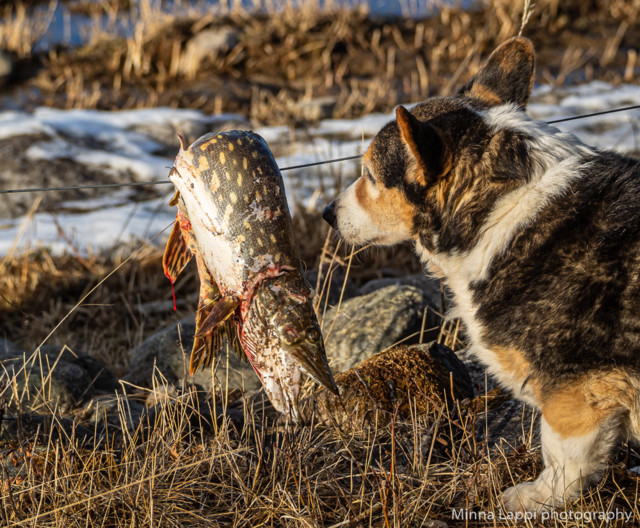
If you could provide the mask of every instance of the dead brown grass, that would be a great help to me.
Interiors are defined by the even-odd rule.
[[[383,20],[370,17],[364,9],[342,9],[330,4],[321,8],[317,2],[306,2],[297,10],[287,3],[279,9],[269,4],[257,15],[233,3],[202,17],[184,9],[180,15],[169,15],[147,0],[134,9],[115,1],[104,4],[94,16],[129,17],[135,30],[129,38],[116,38],[95,23],[90,43],[78,50],[53,50],[43,59],[45,64],[39,74],[24,84],[24,89],[37,88],[32,104],[65,107],[83,107],[107,109],[162,105],[196,108],[209,112],[240,112],[257,122],[299,124],[309,119],[298,103],[321,97],[334,98],[333,117],[355,117],[375,111],[389,111],[399,103],[419,100],[428,95],[447,94],[471,78],[491,50],[500,42],[520,32],[523,3],[497,0],[472,13],[444,5],[436,16],[425,20],[402,18]],[[538,81],[556,84],[597,79],[615,82],[636,80],[639,36],[638,7],[624,0],[588,2],[545,0],[535,3],[523,35],[532,39],[538,53]],[[226,27],[237,30],[238,42],[227,52],[202,57],[189,52],[190,40],[204,30]],[[11,46],[31,49],[27,31],[24,44]],[[22,34],[16,22],[15,36]],[[257,2],[255,8],[266,6]]]
[[[455,409],[436,405],[428,415],[380,420],[381,426],[346,432],[334,426],[298,426],[274,421],[259,399],[248,397],[229,403],[223,387],[205,398],[187,384],[173,390],[158,376],[153,389],[125,386],[117,396],[119,422],[109,434],[97,434],[86,428],[86,410],[75,411],[75,429],[57,411],[36,431],[21,430],[16,439],[0,443],[0,521],[9,526],[114,526],[302,526],[336,528],[350,526],[429,526],[431,521],[440,520],[451,526],[494,526],[493,521],[451,519],[465,510],[499,516],[498,498],[501,490],[515,482],[532,479],[541,469],[539,449],[526,434],[521,445],[491,449],[477,440],[476,432],[484,429],[485,412],[502,400],[489,395],[472,401],[456,402]],[[92,353],[111,364],[123,360],[114,350],[126,349],[174,317],[170,310],[145,317],[135,306],[168,301],[170,296],[160,265],[160,249],[148,247],[123,265],[124,257],[99,255],[54,257],[45,252],[6,259],[0,279],[2,332],[26,346],[38,342],[105,274],[122,265],[56,332],[51,339],[70,344],[82,339]],[[602,481],[569,507],[573,512],[629,511],[639,520],[640,477],[624,469],[639,462],[638,452],[622,449]],[[4,375],[0,382],[2,392],[0,413],[12,420],[17,408],[26,407],[25,394],[12,393],[15,384]],[[139,426],[131,429],[125,397],[155,403]],[[328,236],[324,262],[354,264],[353,252],[336,249]],[[195,294],[196,280],[191,270],[177,284],[177,296],[185,300]],[[458,326],[454,322],[442,328],[441,340],[456,348],[462,346]],[[578,527],[583,523],[559,519],[555,526]],[[522,522],[506,518],[499,525],[522,526]],[[594,522],[589,526],[605,526],[605,522]]]

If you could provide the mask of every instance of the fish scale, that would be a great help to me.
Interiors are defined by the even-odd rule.
[[[299,258],[282,178],[274,178],[272,174],[280,174],[275,160],[263,139],[255,133],[234,131],[221,134],[208,134],[195,141],[184,153],[191,156],[192,163],[221,204],[222,218],[219,226],[224,232],[223,236],[236,245],[236,259],[249,264],[243,268],[242,279],[246,281],[267,264],[299,266]]]
[[[244,351],[276,408],[297,418],[297,402],[303,370],[329,389],[338,392],[327,362],[321,332],[310,300],[311,289],[304,279],[281,174],[275,160],[264,139],[252,132],[233,131],[205,135],[188,147],[181,137],[181,147],[169,176],[178,191],[171,203],[178,206],[176,221],[163,258],[165,273],[173,283],[191,257],[195,256],[201,285],[196,322],[196,337],[190,363],[191,374],[200,366],[208,366],[225,340]]]

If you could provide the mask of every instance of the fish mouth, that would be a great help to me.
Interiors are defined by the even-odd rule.
[[[339,397],[339,391],[331,372],[329,365],[324,354],[320,354],[317,350],[298,344],[285,349],[296,361],[302,370],[324,387]]]

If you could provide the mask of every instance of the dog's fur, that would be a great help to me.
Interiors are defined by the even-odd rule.
[[[363,159],[363,175],[326,208],[324,216],[348,243],[388,245],[411,240],[430,273],[445,278],[457,305],[450,315],[463,319],[471,349],[501,383],[542,412],[542,442],[545,468],[537,480],[505,490],[502,503],[510,510],[532,510],[555,505],[575,496],[605,468],[611,449],[620,438],[640,438],[640,161],[609,151],[598,150],[553,127],[530,119],[524,111],[533,83],[534,55],[530,41],[515,37],[497,48],[473,81],[454,98],[431,98],[410,110],[398,107],[395,121],[388,123],[374,138]]]

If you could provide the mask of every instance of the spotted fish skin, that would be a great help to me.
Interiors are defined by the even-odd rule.
[[[170,178],[180,193],[188,211],[202,209],[208,216],[201,221],[191,221],[204,261],[212,272],[221,291],[240,291],[245,283],[256,273],[267,267],[289,266],[299,268],[299,257],[282,179],[277,164],[264,140],[253,132],[233,131],[217,134],[209,134],[200,138],[186,149],[181,149],[175,161],[176,172]],[[216,238],[216,243],[203,244],[205,239]]]
[[[295,418],[302,370],[336,393],[338,392],[327,362],[322,337],[310,299],[311,289],[304,279],[281,174],[274,158],[265,141],[253,132],[235,131],[203,136],[187,148],[183,142],[169,177],[178,191],[172,202],[178,205],[177,221],[165,254],[165,273],[173,281],[191,255],[195,255],[202,287],[197,318],[196,339],[200,339],[201,349],[193,348],[190,369],[192,373],[198,366],[210,363],[221,342],[220,333],[229,338],[229,329],[233,324],[239,342],[275,407]]]

